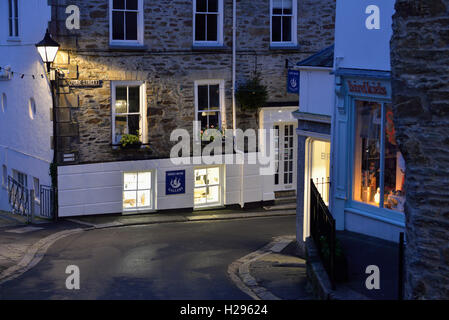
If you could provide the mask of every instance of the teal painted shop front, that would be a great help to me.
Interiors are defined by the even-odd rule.
[[[331,192],[331,211],[336,219],[338,229],[356,232],[392,241],[399,241],[399,232],[403,231],[405,223],[404,213],[405,195],[404,183],[405,177],[405,163],[397,144],[393,120],[394,115],[391,106],[391,95],[390,72],[353,69],[337,69],[336,74],[336,105],[332,128],[332,150],[333,156]]]

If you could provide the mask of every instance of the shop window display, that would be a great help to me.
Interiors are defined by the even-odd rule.
[[[378,207],[382,207],[402,212],[405,199],[403,184],[405,176],[405,164],[396,142],[393,118],[393,113],[390,105],[376,102],[362,101],[357,100],[355,104],[354,172],[353,191],[353,197],[355,201],[361,202]]]
[[[196,169],[194,175],[194,207],[200,207],[218,205],[221,203],[221,199],[220,192],[221,194],[220,176],[220,167],[214,167],[212,168],[208,168]]]
[[[152,208],[152,172],[135,172],[133,173],[124,173],[123,206],[124,210],[137,210],[143,208]]]

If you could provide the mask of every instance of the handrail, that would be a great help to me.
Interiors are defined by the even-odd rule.
[[[311,187],[310,200],[310,220],[311,218],[310,231],[311,235],[319,252],[322,261],[331,281],[332,289],[335,289],[335,265],[336,233],[335,220],[323,200],[312,178],[310,182]]]

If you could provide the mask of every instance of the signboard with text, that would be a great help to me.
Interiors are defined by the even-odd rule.
[[[288,70],[287,88],[287,92],[290,93],[300,94],[299,93],[300,75],[299,71],[295,70]]]
[[[166,195],[184,194],[185,192],[185,170],[178,170],[176,171],[167,171],[166,174]]]

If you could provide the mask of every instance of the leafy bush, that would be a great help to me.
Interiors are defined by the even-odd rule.
[[[255,74],[253,78],[248,80],[247,82],[239,87],[236,92],[236,98],[243,110],[253,110],[262,107],[266,104],[268,97],[267,87],[261,84],[261,80],[259,75]]]

